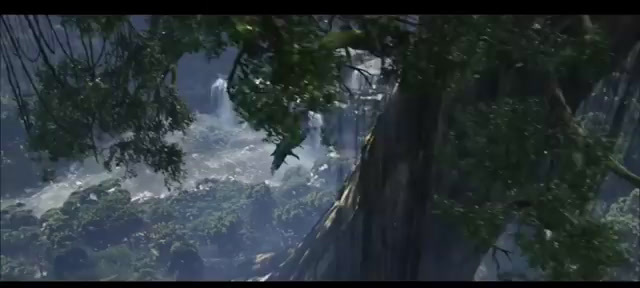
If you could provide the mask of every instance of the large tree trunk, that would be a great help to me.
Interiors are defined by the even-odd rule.
[[[449,105],[442,101],[441,95],[413,95],[401,90],[391,100],[378,120],[363,149],[361,162],[346,184],[342,196],[313,229],[294,253],[270,279],[282,280],[471,280],[483,255],[483,250],[472,251],[473,245],[464,239],[459,231],[432,212],[433,206],[431,200],[434,193],[453,191],[445,187],[441,173],[436,168],[434,157],[443,132],[446,131],[446,117]]]

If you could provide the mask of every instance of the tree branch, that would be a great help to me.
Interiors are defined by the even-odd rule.
[[[40,53],[37,49],[36,51],[36,55],[32,57],[30,57],[23,46],[20,42],[17,42],[19,50],[14,53],[16,57],[20,57],[24,56],[28,61],[32,63],[36,63],[39,59],[40,57]],[[5,25],[8,25],[7,30],[13,30],[13,28],[9,20],[8,19]],[[23,24],[21,26],[19,20],[14,20],[18,22],[17,26],[25,30]],[[12,36],[13,34],[8,32],[8,35],[13,38],[16,38],[16,35]],[[28,46],[27,49],[29,48]]]
[[[593,30],[593,24],[591,20],[589,15],[581,15],[582,25],[586,33],[587,34],[591,34]]]
[[[0,54],[5,63],[5,68],[7,75],[7,80],[13,94],[14,101],[15,101],[18,107],[19,115],[22,121],[28,136],[30,135],[32,124],[29,119],[29,111],[28,106],[23,97],[17,75],[13,66],[10,61],[9,55],[5,52],[1,52],[4,51],[9,51],[8,47],[5,46],[4,41],[0,41],[1,49]]]
[[[64,33],[65,33],[65,41],[69,50],[69,53],[73,59],[74,56],[73,49],[70,41],[70,37],[67,29],[65,25],[62,25]]]
[[[48,24],[50,28],[53,32],[54,38],[58,44],[62,51],[65,56],[70,59],[73,59],[72,55],[69,54],[69,52],[67,52],[62,42],[58,36],[56,31],[49,16],[47,15],[46,17]]]
[[[230,72],[227,78],[227,84],[228,82],[227,89],[227,94],[232,95],[231,91],[232,83],[234,79],[236,72],[237,69],[240,64],[241,60],[244,56],[246,52],[246,50],[243,44],[238,53],[238,54],[234,60],[231,71]]]
[[[414,27],[416,27],[420,24],[415,22],[414,22],[404,18],[400,16],[390,16],[393,20],[398,22]]]
[[[614,174],[630,183],[638,188],[640,188],[640,176],[634,174],[623,166],[622,164],[613,159],[613,157],[609,157],[609,162],[608,160],[607,165],[611,170]]]
[[[64,87],[64,84],[61,78],[58,77],[55,67],[52,64],[47,56],[42,42],[38,34],[37,34],[33,24],[28,17],[29,16],[24,16],[35,40],[39,50],[42,55],[43,59],[43,61],[50,71],[61,87]]]
[[[345,84],[341,82],[340,85],[341,83],[341,85],[350,96],[353,100],[354,99],[356,98],[354,94],[349,87]]]
[[[103,36],[102,41],[102,45],[99,53],[96,60],[95,59],[94,68],[95,66],[95,65],[99,65],[102,58],[106,49],[106,43],[108,40],[109,39],[105,36]]]
[[[562,128],[567,130],[572,137],[581,142],[585,135],[581,128],[576,124],[570,109],[566,103],[562,94],[562,90],[558,86],[554,73],[551,73],[551,81],[550,81],[552,93],[550,93],[550,104],[557,109],[558,116],[560,121],[565,122],[560,124]],[[640,188],[640,177],[628,170],[621,164],[616,161],[610,156],[606,164],[613,173],[632,184]]]
[[[492,251],[492,258],[494,262],[496,265],[496,269],[497,273],[500,273],[501,267],[496,255],[497,251],[499,251],[503,253],[508,259],[511,263],[512,261],[510,255],[512,252],[508,250],[501,248],[496,245],[492,245],[491,247]]]
[[[51,111],[50,107],[46,101],[39,92],[37,88],[29,70],[23,60],[22,57],[18,57],[23,70],[33,89],[36,96],[41,104],[43,109],[48,115],[52,121],[60,130],[69,135],[76,135],[64,125],[59,122]],[[15,51],[18,51],[17,40],[11,36],[11,32],[5,22],[4,18],[0,18],[0,22],[1,21],[5,29],[10,36],[11,43]],[[40,45],[39,47],[42,51],[43,48]],[[45,54],[43,59],[47,59]]]
[[[372,82],[370,81],[369,77],[370,77],[374,76],[369,72],[361,68],[359,68],[355,66],[347,64],[345,66],[358,72],[363,76],[365,80],[372,89],[374,86]]]
[[[45,40],[41,42],[43,42],[45,47],[48,49],[51,54],[55,54],[55,50],[54,47],[56,46],[52,47],[46,40],[46,38],[43,32],[42,31],[41,26],[37,17],[39,16],[35,15],[31,17],[33,17],[38,33],[39,34],[41,39],[43,39]],[[28,20],[27,16],[24,17]],[[28,24],[31,22],[27,22]],[[30,25],[29,25],[30,27],[32,26]]]
[[[91,73],[92,80],[95,80],[95,72],[93,68],[93,60],[92,49],[88,49],[84,39],[85,35],[82,29],[78,29],[80,34],[79,40],[83,49],[84,55],[85,56],[87,65],[91,71],[90,75]],[[89,41],[89,45],[92,45],[91,40],[90,38]]]

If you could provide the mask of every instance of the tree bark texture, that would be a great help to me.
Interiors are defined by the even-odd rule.
[[[473,245],[464,239],[461,233],[432,212],[433,206],[431,201],[433,194],[449,192],[454,189],[442,189],[445,184],[435,162],[436,149],[446,128],[446,120],[449,104],[439,95],[417,95],[403,92],[401,88],[399,92],[393,96],[364,145],[361,160],[356,170],[346,182],[342,196],[317,224],[294,253],[270,279],[277,280],[471,280],[484,252],[470,249]]]

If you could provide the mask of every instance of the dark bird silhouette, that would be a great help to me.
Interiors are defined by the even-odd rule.
[[[299,160],[299,156],[295,154],[292,150],[297,147],[303,142],[306,137],[306,133],[303,133],[302,137],[296,140],[297,139],[286,138],[279,142],[276,146],[276,148],[272,154],[270,155],[274,157],[272,162],[271,169],[272,174],[280,168],[282,164],[286,164],[285,160],[287,156],[292,156]]]

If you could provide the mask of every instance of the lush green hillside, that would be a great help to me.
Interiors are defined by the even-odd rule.
[[[332,190],[316,188],[311,180],[313,174],[299,166],[288,170],[280,187],[271,187],[264,184],[251,185],[235,181],[208,179],[201,182],[194,190],[182,191],[167,197],[133,201],[130,192],[120,188],[118,180],[112,180],[72,193],[62,207],[49,210],[39,217],[34,216],[24,203],[12,204],[2,210],[2,280],[63,279],[144,280],[197,279],[246,279],[268,273],[269,264],[284,260],[287,250],[297,243],[333,202],[335,196]]]

